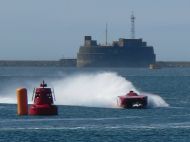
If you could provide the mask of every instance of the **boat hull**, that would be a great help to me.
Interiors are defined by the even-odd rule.
[[[119,96],[118,103],[119,107],[133,109],[137,109],[146,108],[147,106],[147,100],[148,100],[147,96],[144,96],[141,95],[137,96]]]
[[[58,114],[57,107],[58,106],[45,104],[43,105],[36,105],[34,104],[30,106],[29,113],[31,115],[57,115]]]

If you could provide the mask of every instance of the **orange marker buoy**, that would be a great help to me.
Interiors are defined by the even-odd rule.
[[[16,90],[17,98],[17,114],[20,115],[27,115],[28,113],[28,106],[27,93],[27,89],[25,88],[19,88]]]

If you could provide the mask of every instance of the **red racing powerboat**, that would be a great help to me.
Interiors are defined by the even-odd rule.
[[[57,107],[58,106],[53,105],[54,103],[55,97],[53,93],[52,94],[52,90],[51,88],[47,88],[47,83],[46,85],[44,81],[41,83],[39,88],[35,88],[34,90],[33,97],[32,96],[33,103],[30,107],[29,110],[29,114],[32,115],[56,115],[58,114]]]
[[[139,95],[136,93],[132,91],[130,91],[130,92],[123,96],[118,96],[118,106],[124,108],[146,108],[147,106],[147,101],[148,97],[143,95]]]

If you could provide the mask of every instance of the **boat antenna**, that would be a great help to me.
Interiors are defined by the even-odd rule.
[[[108,24],[106,22],[106,32],[105,30],[106,34],[106,47],[107,45],[107,41],[108,31],[107,27],[108,29]]]
[[[134,39],[135,39],[135,19],[134,12],[132,10],[131,19],[131,38]]]

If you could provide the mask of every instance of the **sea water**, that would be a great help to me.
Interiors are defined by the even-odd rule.
[[[108,142],[119,141],[123,142],[130,141],[144,141],[148,142],[172,141],[189,141],[190,125],[190,97],[189,93],[190,87],[190,68],[166,68],[155,70],[151,70],[144,68],[81,68],[37,67],[0,67],[0,141],[16,141],[14,142],[26,141],[30,142],[35,141],[56,141],[73,142],[77,141],[88,142],[95,141],[99,142],[103,141]],[[32,104],[32,97],[33,89],[38,86],[43,80],[54,89],[56,99],[55,103],[58,107],[59,116],[18,116],[16,113],[16,89],[20,87],[25,87],[28,91],[28,101]],[[117,96],[124,95],[131,90],[135,91],[139,94],[148,95],[148,109],[122,109],[117,107]]]

